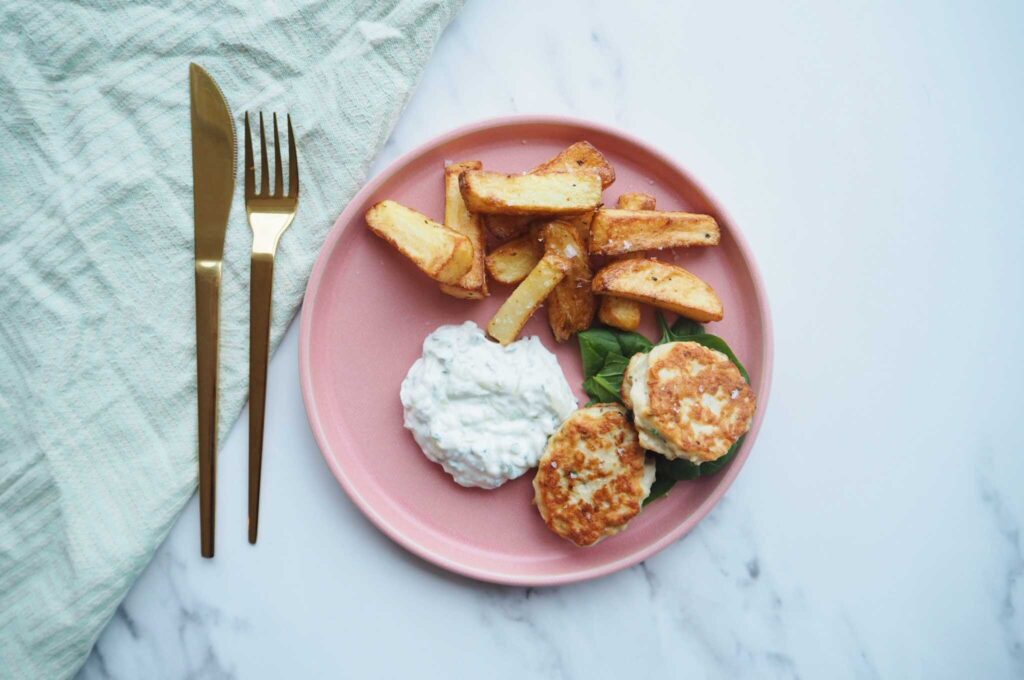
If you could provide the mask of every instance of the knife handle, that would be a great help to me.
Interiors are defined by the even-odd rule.
[[[251,262],[250,333],[250,378],[249,452],[248,515],[248,538],[250,545],[257,542],[265,415],[268,361],[272,312],[272,295],[274,264],[274,253],[253,252]]]
[[[196,261],[196,317],[198,408],[198,443],[201,540],[201,555],[209,559],[214,556],[215,501],[216,489],[217,407],[220,284],[221,280],[221,261]]]

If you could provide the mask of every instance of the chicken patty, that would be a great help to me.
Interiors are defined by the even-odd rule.
[[[624,529],[629,521],[640,512],[642,503],[649,493],[655,474],[654,463],[648,461],[625,409],[617,404],[599,404],[576,410],[550,438],[540,460],[534,482],[535,502],[547,526],[554,532],[580,546],[589,546]]]
[[[684,458],[696,464],[714,460],[726,454],[735,442],[749,430],[755,409],[755,395],[735,365],[722,353],[694,342],[674,342],[657,346],[648,353],[633,356],[623,378],[623,400],[632,410],[641,445],[646,449],[660,453],[670,459]]]

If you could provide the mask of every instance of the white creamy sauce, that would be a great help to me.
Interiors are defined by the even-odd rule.
[[[400,396],[404,408],[405,424],[429,459],[440,464],[461,485],[491,489],[519,476],[536,465],[548,438],[577,407],[576,401],[554,355],[545,348],[536,337],[522,339],[504,347],[487,339],[481,329],[472,321],[459,325],[442,326],[425,338],[422,357],[413,364],[401,386]]]

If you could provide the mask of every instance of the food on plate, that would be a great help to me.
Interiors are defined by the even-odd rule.
[[[755,410],[755,395],[740,371],[725,354],[693,341],[679,341],[658,345],[648,352],[633,354],[623,377],[622,396],[625,403],[632,410],[641,445],[670,459],[685,459],[696,464],[715,460],[725,455],[737,440],[749,430]]]
[[[594,171],[601,177],[602,188],[608,188],[615,180],[615,173],[614,169],[604,156],[591,144],[586,141],[580,141],[571,145],[552,158],[534,168],[529,174],[542,174],[558,172]]]
[[[688,246],[712,246],[720,244],[720,231],[717,223],[712,216],[681,212],[646,210],[634,210],[601,208],[594,217],[591,227],[590,249],[593,254],[608,255],[618,255],[631,252]]]
[[[655,475],[655,466],[647,458],[624,408],[617,404],[599,404],[577,410],[565,420],[549,440],[538,463],[538,469],[533,481],[536,505],[544,521],[552,531],[580,546],[589,546],[624,529],[629,521],[639,513],[644,500],[650,492]]]
[[[517,338],[523,327],[556,286],[565,276],[571,264],[563,257],[548,251],[530,273],[505,301],[487,326],[487,331],[490,336],[505,346]]]
[[[612,263],[599,271],[593,281],[592,287],[595,293],[613,295],[651,304],[702,322],[722,320],[723,316],[722,302],[711,286],[693,274],[680,267],[651,259],[630,259]]]
[[[576,224],[554,219],[543,228],[544,251],[560,256],[569,262],[569,267],[563,279],[554,287],[546,302],[549,324],[556,341],[563,342],[579,331],[589,328],[593,320],[596,306],[593,292],[591,288],[592,274],[589,262],[589,255]]]
[[[487,230],[497,241],[502,242],[521,236],[527,233],[533,220],[537,219],[537,215],[514,215],[482,214],[481,218]]]
[[[535,336],[504,346],[489,341],[473,322],[439,327],[424,340],[422,356],[413,364],[402,384],[400,394],[405,424],[428,459],[439,464],[462,486],[491,489],[519,476],[536,465],[548,438],[576,408],[576,401],[555,357]]]
[[[641,307],[639,303],[633,300],[611,296],[602,296],[598,316],[599,320],[606,325],[628,331],[635,331],[639,326],[641,319]],[[656,206],[656,200],[654,196],[641,192],[633,192],[620,195],[617,205],[620,209],[633,210],[654,210]],[[612,261],[641,257],[641,253],[632,253],[619,256]]]
[[[590,225],[597,210],[592,210],[578,215],[568,216],[563,216],[559,218],[570,225],[575,230],[584,249],[589,254]]]
[[[645,192],[628,192],[620,195],[616,205],[619,209],[639,211],[654,211],[656,207],[656,198],[652,195]]]
[[[424,340],[423,353],[410,369],[400,388],[405,424],[429,460],[439,463],[460,485],[492,489],[540,464],[533,482],[536,506],[550,530],[580,546],[589,546],[624,529],[645,503],[664,495],[678,481],[714,474],[731,460],[752,422],[756,403],[745,370],[723,339],[705,332],[699,322],[723,319],[723,304],[710,285],[681,267],[645,257],[643,251],[684,246],[717,246],[720,230],[712,216],[657,210],[654,196],[639,191],[620,195],[615,209],[601,207],[602,191],[615,180],[615,170],[593,145],[580,141],[525,174],[486,172],[479,160],[447,164],[444,172],[445,206],[444,226],[391,200],[378,203],[365,215],[369,226],[440,283],[444,294],[476,300],[488,295],[488,280],[517,285],[487,324],[486,334],[472,322],[438,328]],[[583,389],[595,402],[579,410],[555,358],[535,337],[516,341],[528,321],[543,303],[554,339],[561,343],[578,333],[584,377]],[[683,315],[670,326],[658,310],[662,336],[657,345],[638,333],[643,302]],[[608,258],[595,276],[591,257]],[[606,326],[591,328],[596,315]]]
[[[465,161],[446,166],[444,171],[445,201],[444,226],[467,237],[470,241],[473,248],[473,257],[471,267],[456,284],[440,284],[441,290],[447,294],[464,299],[480,299],[488,295],[486,272],[484,266],[485,256],[486,236],[480,216],[469,212],[464,203],[459,185],[459,175],[466,170],[478,170],[482,168],[481,161]]]
[[[542,174],[555,172],[595,171],[601,178],[602,188],[608,188],[615,180],[615,172],[613,167],[597,149],[587,141],[581,141],[571,145],[552,158],[536,167],[527,174]],[[488,230],[498,241],[505,241],[525,234],[528,230],[531,222],[536,216],[532,215],[484,215],[483,219]]]
[[[467,206],[472,212],[520,215],[555,215],[578,214],[594,208],[600,203],[602,187],[600,177],[596,172],[590,171],[567,173],[512,175],[481,170],[470,170],[460,175],[460,187]]]
[[[393,201],[385,200],[374,205],[365,215],[366,222],[372,231],[393,246],[430,277],[442,283],[455,284],[470,270],[473,264],[474,249],[470,239],[431,220],[423,214]]]
[[[515,284],[525,279],[537,264],[542,256],[544,250],[541,241],[532,235],[526,235],[497,247],[487,255],[485,262],[487,271],[495,281],[505,284]]]

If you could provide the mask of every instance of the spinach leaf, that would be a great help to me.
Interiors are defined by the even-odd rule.
[[[661,473],[661,463],[664,459],[658,455],[657,467],[658,465],[658,472],[648,495],[642,503],[643,507],[667,494],[670,489],[675,485],[676,480],[669,475]]]
[[[683,340],[689,340],[691,336],[704,333],[704,328],[700,323],[682,316],[678,317],[671,327],[668,324],[663,313],[659,309],[656,313],[657,318],[662,335],[658,343],[661,344]]]
[[[577,334],[580,348],[585,379],[596,375],[603,367],[610,352],[621,356],[620,345],[614,332],[606,328],[592,328]]]
[[[588,395],[597,402],[607,403],[612,402],[621,402],[621,387],[624,373],[628,365],[628,360],[619,354],[609,353],[605,359],[605,363],[599,371],[585,380],[583,386]]]
[[[585,378],[589,378],[599,373],[611,357],[618,356],[627,360],[637,353],[649,351],[652,347],[651,341],[638,333],[619,331],[603,327],[597,327],[578,333],[578,341],[580,346]]]
[[[631,358],[634,354],[639,353],[647,352],[651,350],[653,346],[651,342],[644,336],[634,332],[618,332],[617,337],[620,348],[620,353],[627,359]]]

